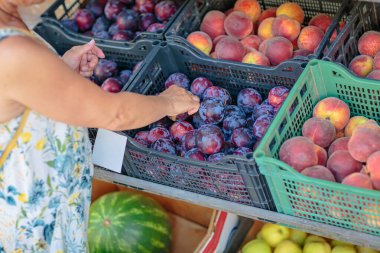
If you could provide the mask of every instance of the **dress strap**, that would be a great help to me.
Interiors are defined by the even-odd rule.
[[[26,30],[17,28],[12,28],[8,27],[6,28],[1,28],[0,31],[0,41],[8,37],[13,36],[31,36],[32,38],[33,34],[32,33]]]
[[[10,153],[16,145],[16,143],[25,126],[27,120],[30,112],[30,109],[26,108],[24,112],[21,119],[19,126],[12,138],[6,147],[4,151],[0,157],[0,166],[1,168],[8,157]]]

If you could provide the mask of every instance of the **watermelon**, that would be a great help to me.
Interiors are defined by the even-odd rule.
[[[90,210],[88,233],[89,248],[91,253],[166,253],[170,251],[171,239],[171,226],[168,215],[165,211],[155,200],[146,197],[139,194],[126,192],[114,192],[102,196],[91,205]]]

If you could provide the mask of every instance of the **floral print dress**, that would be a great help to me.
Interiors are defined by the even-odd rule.
[[[51,252],[55,253],[62,252],[88,252],[87,241],[87,227],[89,207],[91,202],[91,185],[93,170],[91,155],[91,146],[86,128],[70,126],[50,119],[42,115],[27,109],[24,114],[5,123],[0,123],[0,157],[2,157],[12,139],[16,141],[13,147],[0,166],[0,252]],[[22,35],[18,30],[0,29],[0,40],[11,35]],[[18,137],[13,138],[21,123],[25,123]]]

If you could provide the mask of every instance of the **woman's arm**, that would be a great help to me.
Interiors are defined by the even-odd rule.
[[[130,93],[107,93],[89,81],[73,71],[61,60],[48,50],[31,39],[26,37],[12,37],[0,42],[0,96],[20,103],[55,120],[74,125],[89,127],[96,127],[114,130],[127,130],[142,127],[167,115],[171,116],[185,112],[194,113],[199,109],[199,99],[183,89],[175,86],[158,96],[146,96]]]

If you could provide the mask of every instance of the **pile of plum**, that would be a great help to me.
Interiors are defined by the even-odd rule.
[[[174,73],[169,76],[165,83],[165,89],[174,84],[191,91],[195,95],[200,96],[201,102],[199,111],[194,115],[183,114],[171,119],[166,117],[149,126],[149,130],[137,132],[133,139],[142,145],[164,153],[170,154],[201,161],[217,162],[227,155],[233,155],[244,156],[253,151],[260,141],[266,132],[273,119],[289,92],[288,88],[281,86],[274,87],[269,91],[268,99],[264,100],[261,94],[253,88],[246,88],[241,90],[235,99],[232,98],[228,90],[214,85],[211,81],[203,77],[198,77],[191,82],[187,76],[181,73]],[[231,104],[236,100],[236,105]]]
[[[140,67],[142,62],[138,62],[134,67],[133,70],[125,69],[121,70],[115,61],[104,59],[100,59],[96,67],[95,67],[93,76],[90,77],[90,80],[97,84],[101,86],[102,89],[109,92],[116,93],[120,92],[127,83],[131,77]]]
[[[63,19],[61,22],[65,27],[74,32],[79,32],[92,37],[103,39],[108,39],[126,41],[133,40],[140,32],[147,32],[158,33],[162,31],[169,20],[177,11],[177,4],[170,0],[164,0],[162,1],[156,0],[92,0],[83,9],[79,9],[75,14],[72,19]]]

